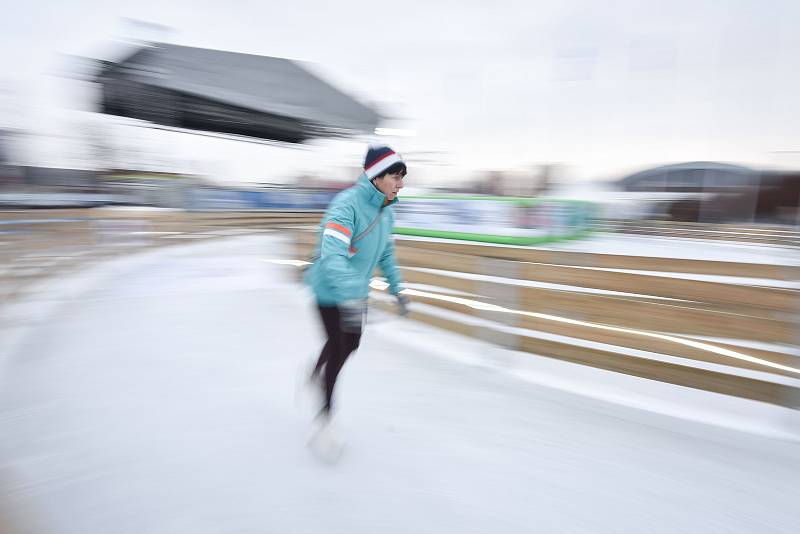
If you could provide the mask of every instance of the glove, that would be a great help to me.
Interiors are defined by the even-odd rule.
[[[398,308],[397,311],[399,315],[403,317],[407,317],[410,311],[409,308],[410,300],[407,296],[400,294],[395,295],[397,300],[397,304]]]
[[[360,334],[363,328],[364,317],[366,312],[366,300],[350,300],[342,302],[337,305],[340,316],[340,326],[342,331],[347,333]]]

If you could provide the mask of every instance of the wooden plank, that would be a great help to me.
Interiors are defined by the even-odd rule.
[[[297,211],[253,211],[241,212],[221,211],[199,212],[177,210],[173,211],[151,210],[134,211],[101,209],[89,210],[52,210],[29,212],[8,212],[0,211],[0,219],[7,220],[46,220],[50,219],[59,224],[68,224],[57,220],[62,219],[79,219],[83,221],[115,219],[130,219],[171,222],[228,221],[239,221],[252,222],[282,220],[291,221],[319,221],[323,215],[319,212]]]
[[[615,296],[591,294],[561,290],[519,286],[525,310],[560,314],[589,321],[624,327],[691,335],[745,339],[764,342],[793,343],[795,339],[797,324],[791,320],[747,314],[748,308],[740,306],[732,307],[742,313],[692,307],[683,303],[656,302]],[[427,273],[404,269],[404,276],[408,282],[433,285],[471,293],[478,293],[476,285],[470,281],[438,273]],[[434,265],[440,269],[453,265],[449,260],[431,261],[427,258],[421,262],[411,262],[420,265]],[[298,246],[294,254],[299,258],[308,257],[313,249],[309,246]],[[469,262],[456,264],[461,269],[469,269]]]
[[[574,318],[629,328],[642,328],[647,330],[714,337],[725,337],[767,342],[792,342],[797,323],[781,319],[733,313],[683,306],[679,303],[671,304],[641,301],[610,296],[563,292],[536,288],[523,288],[522,297],[526,309],[546,313],[562,313]]]
[[[474,274],[482,274],[477,263],[477,257],[468,255],[443,253],[424,250],[406,249],[400,249],[396,251],[396,256],[399,264],[404,266],[435,269]]]
[[[745,303],[750,307],[764,308],[777,311],[794,313],[797,309],[798,292],[793,290],[738,285],[734,284],[645,275],[550,265],[536,265],[528,264],[523,270],[526,279],[544,282],[631,293],[637,293],[677,299],[712,303],[741,305]]]
[[[576,346],[568,343],[520,336],[519,345],[521,350],[542,356],[657,381],[793,408],[798,408],[799,389],[791,386],[750,378],[648,359],[623,356],[618,353],[596,349]],[[479,327],[456,320],[416,310],[412,312],[410,317],[430,325],[472,337],[483,338]]]
[[[314,250],[314,246],[309,244],[295,243],[292,248],[292,252],[294,256],[292,259],[304,260],[309,257],[310,257]]]
[[[793,377],[800,378],[800,358],[786,354],[758,351],[709,342],[706,344],[730,349],[742,354],[761,358],[769,362],[796,368],[799,372],[777,369],[761,364],[738,359],[667,340],[660,339],[629,332],[614,331],[583,325],[570,324],[546,319],[484,310],[480,311],[460,303],[424,296],[414,295],[413,300],[468,315],[479,316],[503,323],[512,324],[522,328],[590,341],[705,362]]]
[[[743,347],[723,342],[713,341],[712,344],[719,347],[745,353],[751,356],[767,360],[778,364],[796,368],[800,368],[800,356],[794,353],[780,352],[773,350],[758,349],[749,347]],[[790,375],[796,377],[798,375]]]
[[[474,280],[453,277],[437,273],[427,272],[401,268],[405,281],[411,283],[423,284],[437,286],[467,293],[480,294],[480,283]]]
[[[669,363],[639,358],[623,357],[613,352],[587,349],[553,341],[523,337],[522,346],[525,351],[549,357],[606,370],[677,385],[798,409],[799,389],[791,386]]]
[[[569,266],[583,266],[603,268],[685,273],[783,280],[800,280],[800,265],[778,265],[659,257],[637,256],[549,250],[520,247],[494,246],[465,243],[450,243],[439,241],[432,241],[397,239],[397,249],[408,248],[416,248],[436,251],[529,262]]]
[[[796,313],[800,292],[790,290],[711,282],[579,268],[558,265],[524,264],[520,267],[521,279],[564,285],[621,292],[728,305],[743,306],[790,313]],[[485,274],[478,269],[474,256],[421,250],[406,249],[397,251],[398,260],[403,265],[453,271],[471,274]]]
[[[556,314],[597,323],[629,328],[637,328],[668,333],[753,340],[766,342],[791,343],[795,341],[797,324],[790,321],[687,307],[680,304],[671,304],[551,289],[519,286],[521,308],[527,311]],[[480,295],[479,285],[475,281],[453,277],[445,274],[402,269],[404,277],[408,282],[432,285]]]
[[[453,332],[472,337],[477,337],[478,332],[474,326],[467,323],[451,320],[446,318],[412,309],[407,318],[423,322],[428,325],[447,330]],[[394,312],[394,306],[388,302],[378,301],[370,304],[385,311]]]
[[[796,341],[797,324],[789,318],[777,318],[765,316],[765,311],[738,303],[727,303],[727,310],[698,308],[692,303],[652,301],[621,296],[600,295],[562,290],[519,286],[520,297],[524,310],[556,314],[587,321],[629,328],[640,328],[645,330],[680,334],[753,340],[767,342],[792,343]],[[462,255],[445,255],[418,250],[408,250],[397,253],[403,264],[461,271],[475,271],[475,258]],[[480,294],[479,285],[470,280],[448,276],[442,273],[428,273],[404,269],[404,276],[410,282],[433,285],[470,293]],[[307,257],[311,251],[311,246],[299,247],[298,257]],[[638,285],[634,290],[643,291]]]

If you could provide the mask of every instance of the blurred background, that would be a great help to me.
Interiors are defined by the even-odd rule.
[[[61,5],[39,0],[4,4],[0,32],[0,511],[0,532],[432,531],[528,531],[531,509],[546,532],[792,532],[796,529],[800,387],[800,117],[796,2],[518,1],[405,2],[390,6],[351,0],[336,2],[74,2]],[[407,320],[392,319],[380,272],[373,281],[374,333],[340,392],[355,451],[330,472],[304,456],[304,416],[292,412],[296,366],[319,350],[322,339],[298,269],[312,257],[320,219],[332,197],[357,180],[368,144],[390,144],[410,167],[396,212],[397,255],[415,308]],[[405,499],[409,514],[396,522],[386,520],[395,498]],[[369,478],[377,469],[394,478],[392,496]],[[350,494],[353,513],[342,513],[341,489]]]

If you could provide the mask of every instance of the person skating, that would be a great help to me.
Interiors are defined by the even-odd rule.
[[[342,368],[350,354],[358,348],[365,327],[370,280],[377,266],[388,280],[390,293],[396,297],[401,314],[407,313],[408,298],[402,294],[402,278],[396,262],[392,232],[394,221],[393,205],[398,201],[397,196],[404,185],[407,168],[401,157],[387,146],[373,146],[368,149],[364,162],[363,171],[354,185],[338,194],[332,201],[321,222],[318,242],[315,249],[315,260],[306,274],[306,281],[311,286],[327,339],[309,379],[322,388],[324,399],[319,416],[323,428],[330,424],[335,386]]]

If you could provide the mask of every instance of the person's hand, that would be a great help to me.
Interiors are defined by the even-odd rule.
[[[397,310],[399,315],[403,317],[408,316],[410,310],[409,309],[410,300],[407,296],[400,294],[396,295],[398,309]]]
[[[337,305],[340,316],[340,327],[343,332],[350,333],[360,334],[363,328],[363,323],[366,310],[366,300],[349,300],[341,302]]]

